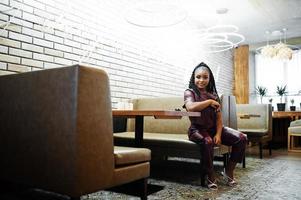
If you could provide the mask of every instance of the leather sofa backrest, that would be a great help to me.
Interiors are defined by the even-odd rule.
[[[21,74],[0,76],[0,119],[1,123],[0,130],[0,155],[1,159],[0,172],[0,179],[25,184],[68,195],[75,196],[83,191],[95,191],[107,186],[112,183],[114,166],[113,147],[111,102],[110,96],[108,76],[103,70],[76,65],[74,66],[30,72]]]
[[[168,133],[179,134],[187,134],[188,129],[190,125],[189,117],[183,117],[180,119],[163,119],[157,120],[152,117],[144,117],[144,131],[147,132]],[[182,108],[184,101],[184,97],[176,96],[171,97],[144,98],[134,99],[131,101],[133,104],[133,109],[144,110],[173,110],[177,109],[186,110]],[[237,128],[236,121],[236,104],[234,96],[225,95],[221,95],[222,112],[224,125],[233,128]],[[134,131],[134,120],[129,118],[127,126],[127,131]]]
[[[238,128],[241,129],[252,129],[256,130],[257,129],[262,129],[269,130],[271,122],[270,123],[271,117],[271,112],[270,105],[268,104],[237,104],[237,120]]]
[[[235,96],[231,95],[220,95],[222,112],[223,125],[234,129],[237,129],[237,124],[236,107],[236,100]]]
[[[190,125],[189,117],[183,117],[180,119],[163,119],[157,120],[152,117],[144,117],[144,131],[147,132],[168,133],[179,134],[187,134],[188,129]],[[184,103],[184,97],[160,97],[156,98],[141,98],[132,100],[133,105],[133,109],[148,110],[172,110],[179,109],[184,110],[182,107]],[[134,120],[129,118],[127,126],[127,131],[134,131]]]

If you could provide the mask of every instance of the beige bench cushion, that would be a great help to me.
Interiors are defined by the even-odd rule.
[[[300,134],[301,136],[301,126],[296,126],[292,127],[289,127],[288,129],[290,133],[296,134]]]
[[[152,160],[151,159],[151,152],[149,149],[143,148],[121,147],[123,146],[114,146],[114,151],[115,165],[118,166],[123,165],[127,165],[144,162]]]
[[[145,132],[144,134],[143,141],[143,145],[149,148],[152,147],[157,146],[161,146],[164,148],[177,149],[182,152],[186,150],[189,151],[195,151],[199,152],[201,147],[197,144],[189,140],[187,135],[181,134],[175,134],[157,133],[153,133]],[[133,132],[124,132],[120,133],[115,133],[114,135],[114,139],[118,144],[119,142],[128,144],[130,143],[134,144],[134,137],[135,133]],[[229,147],[222,145],[218,146],[216,146],[215,149],[214,154],[216,155],[220,155],[229,151]]]
[[[290,123],[290,127],[301,126],[301,120],[297,120],[293,121]]]
[[[257,136],[260,137],[258,136],[263,136],[268,134],[268,129],[240,129],[238,130],[250,136],[251,135],[255,137]]]

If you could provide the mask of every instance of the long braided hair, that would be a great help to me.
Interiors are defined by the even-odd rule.
[[[193,90],[199,97],[200,95],[200,94],[199,90],[195,84],[195,71],[199,68],[206,68],[207,71],[208,69],[209,75],[209,82],[206,88],[206,91],[212,94],[213,94],[217,95],[217,99],[220,103],[220,100],[216,89],[215,80],[212,72],[208,65],[203,62],[200,63],[200,64],[195,67],[191,75],[191,77],[189,83],[189,88]]]

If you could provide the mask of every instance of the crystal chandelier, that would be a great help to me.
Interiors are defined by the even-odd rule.
[[[256,50],[257,52],[266,57],[271,58],[275,58],[283,60],[288,60],[292,59],[293,51],[299,49],[295,46],[286,44],[286,33],[287,29],[283,29],[280,31],[273,31],[274,34],[280,36],[280,40],[278,44],[270,45],[269,42],[268,37],[270,33],[269,31],[266,32],[267,38],[267,42],[266,46],[260,47]],[[281,37],[282,36],[283,36],[283,41],[285,42],[282,42]]]

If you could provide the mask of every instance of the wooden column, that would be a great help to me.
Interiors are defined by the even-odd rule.
[[[248,104],[249,102],[249,46],[247,45],[243,45],[234,49],[234,89],[233,93],[236,97],[236,102],[239,104]]]

